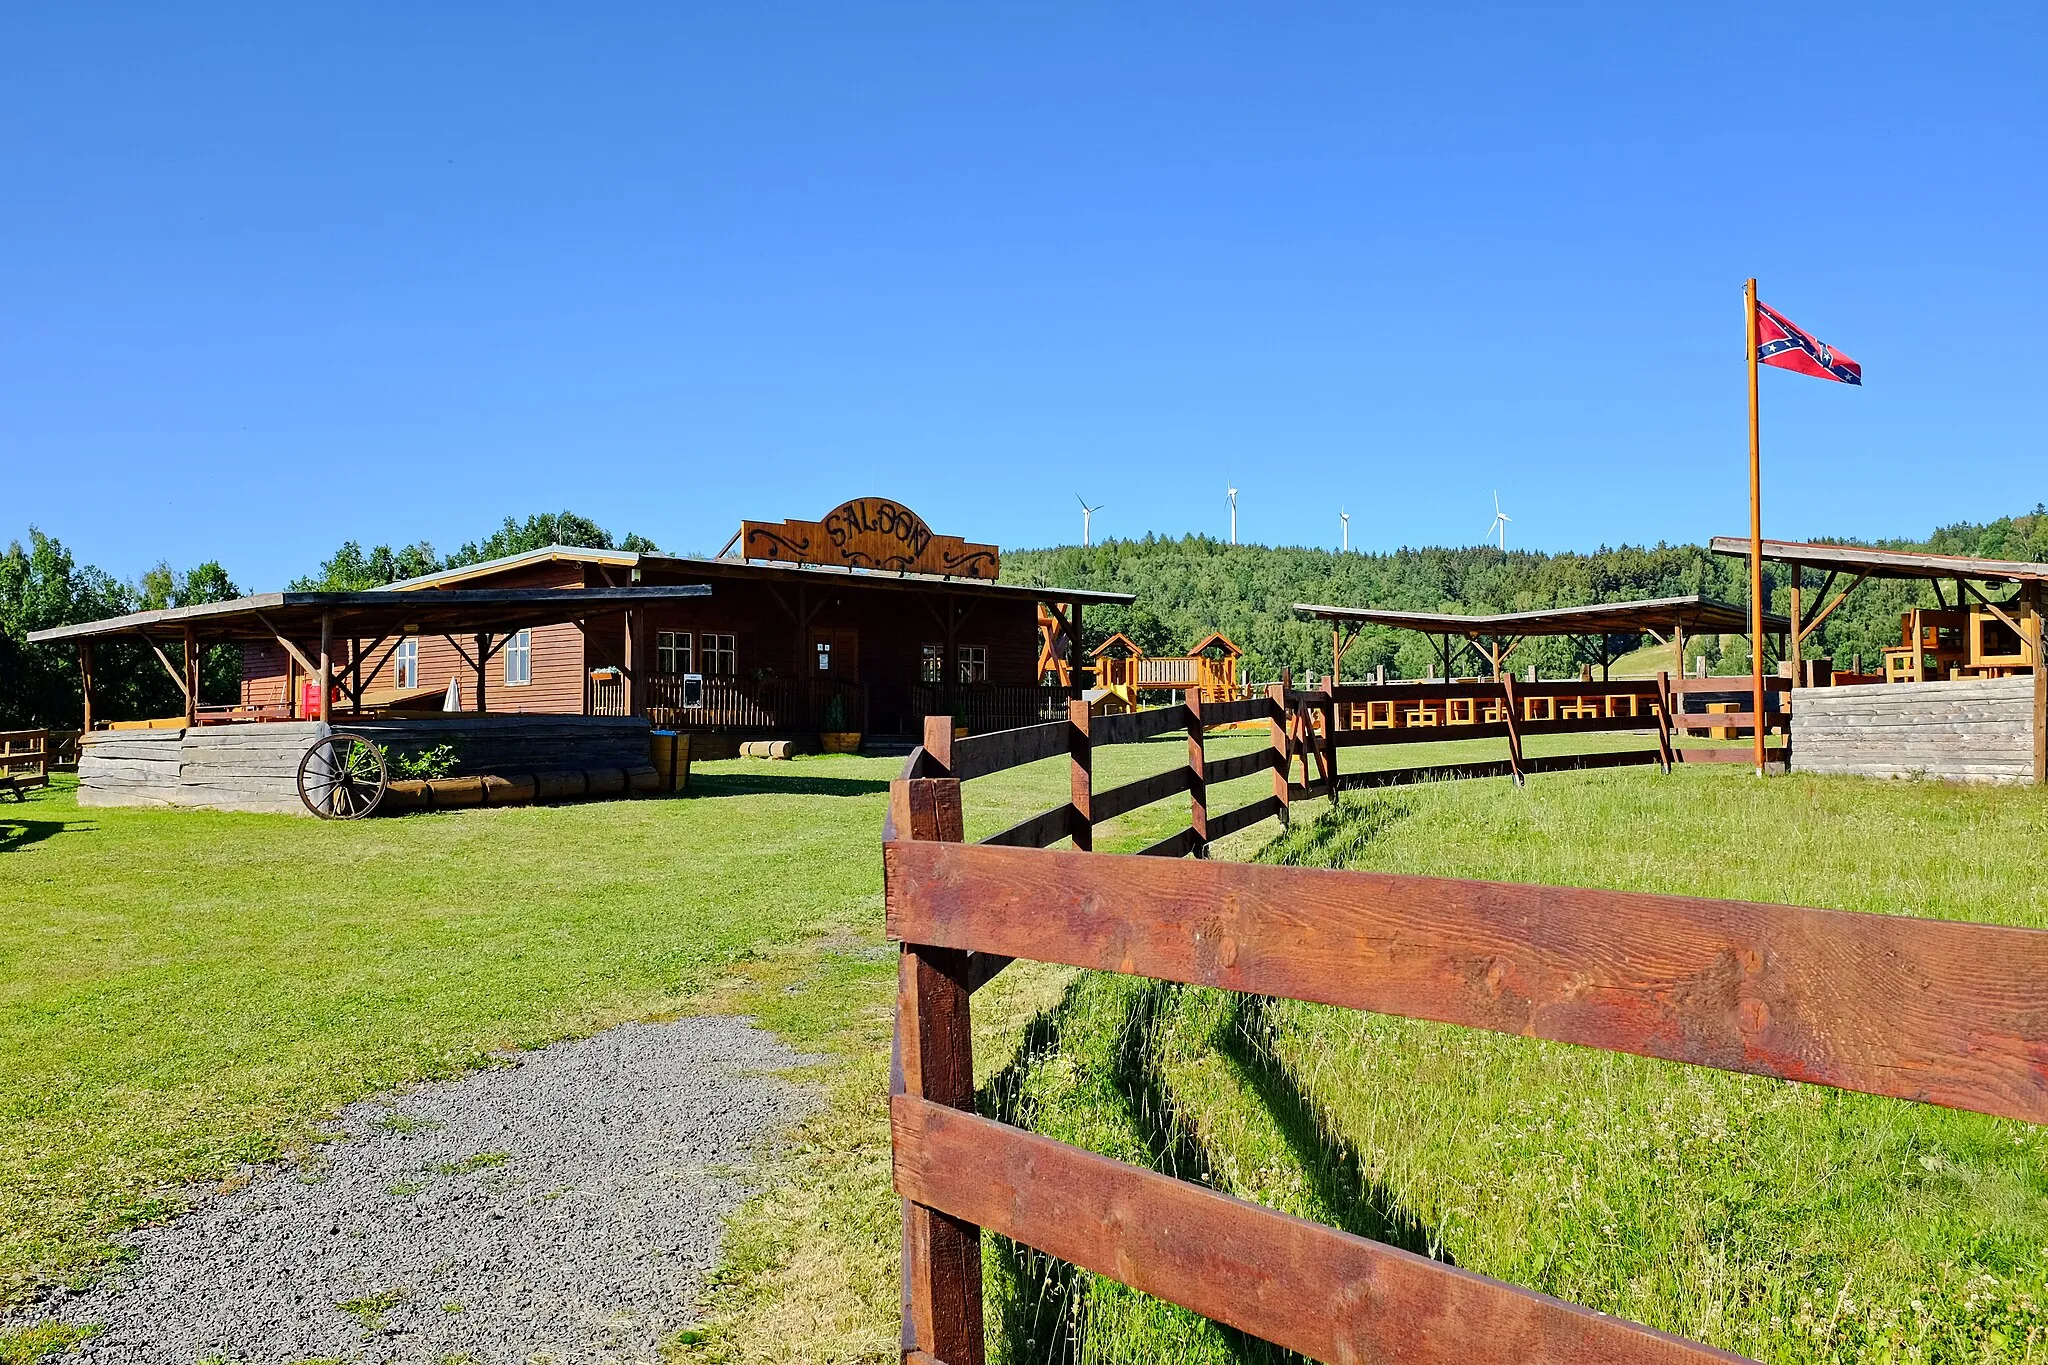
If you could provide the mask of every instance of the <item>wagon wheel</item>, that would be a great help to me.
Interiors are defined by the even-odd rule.
[[[362,736],[337,733],[315,740],[301,759],[297,773],[297,788],[302,801],[311,812],[322,819],[358,819],[373,813],[389,787],[389,772],[381,749]]]

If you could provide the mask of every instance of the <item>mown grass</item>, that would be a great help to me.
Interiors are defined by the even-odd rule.
[[[2025,1124],[1410,1021],[1089,974],[1038,1022],[1009,1079],[984,1091],[983,1107],[1079,1144],[1202,1180],[1232,1193],[1768,1360],[2035,1360],[2048,1358],[2048,1140]],[[1293,863],[1718,895],[2039,926],[2048,918],[2048,877],[2030,855],[2048,831],[2048,802],[2039,791],[1792,777],[1764,782],[1726,770],[1681,770],[1668,779],[1644,771],[1436,785],[1352,799],[1272,843],[1263,857]],[[1003,1245],[990,1250],[995,1321],[1011,1361],[1264,1360],[1280,1353],[1100,1280]]]

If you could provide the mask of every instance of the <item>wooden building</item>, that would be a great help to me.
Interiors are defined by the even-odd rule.
[[[521,631],[497,648],[486,700],[490,712],[646,715],[659,727],[741,734],[857,732],[873,737],[916,735],[926,714],[949,714],[976,731],[1030,724],[1054,714],[1078,688],[1071,674],[1063,687],[1041,685],[1041,607],[1062,625],[1058,644],[1072,652],[1085,605],[1131,603],[1129,594],[998,584],[996,548],[936,535],[909,509],[882,499],[861,499],[835,509],[819,522],[745,523],[726,554],[710,558],[554,546],[395,584],[393,590],[421,594],[482,588],[571,589],[705,583],[711,594]],[[375,664],[365,688],[371,698],[461,684],[463,709],[473,708],[474,642],[423,634]],[[294,687],[285,651],[258,643],[245,652],[244,701],[252,705],[276,702]]]

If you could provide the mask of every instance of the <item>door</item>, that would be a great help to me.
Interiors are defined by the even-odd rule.
[[[857,631],[841,629],[813,629],[812,634],[812,676],[819,681],[856,682],[859,676],[858,662],[859,644]]]
[[[811,681],[808,702],[812,719],[823,729],[836,733],[865,730],[864,692],[859,686],[858,632],[842,629],[814,629],[811,633]]]

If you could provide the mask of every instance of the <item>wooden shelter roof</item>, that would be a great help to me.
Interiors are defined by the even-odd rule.
[[[1190,657],[1199,655],[1212,646],[1220,649],[1229,657],[1242,657],[1244,651],[1225,635],[1220,632],[1211,632],[1192,647],[1188,652]]]
[[[1771,562],[1883,578],[1924,579],[1970,579],[2019,583],[2048,582],[2048,564],[1873,548],[1860,546],[1775,540],[1762,541],[1762,558]],[[1747,559],[1751,549],[1748,537],[1713,537],[1709,548],[1716,554]]]
[[[404,633],[444,634],[499,633],[618,611],[653,602],[710,596],[709,585],[684,585],[587,588],[449,589],[427,592],[385,589],[349,592],[284,592],[253,595],[219,602],[141,612],[31,632],[30,643],[127,635],[191,627],[206,640],[270,640],[279,636],[309,638],[319,635],[323,616],[336,636],[383,636]]]
[[[1132,594],[1066,587],[1037,587],[1001,583],[985,579],[828,565],[586,549],[556,545],[400,582],[390,586],[396,591],[441,588],[507,569],[552,562],[587,562],[642,571],[680,572],[712,579],[737,578],[780,583],[851,582],[864,587],[916,591],[937,590],[964,597],[1041,602],[1078,602],[1089,605],[1131,605],[1137,598]]]
[[[1122,631],[1116,631],[1090,651],[1090,657],[1099,657],[1112,648],[1120,645],[1129,651],[1132,656],[1142,656],[1144,651]]]
[[[1305,615],[1351,625],[1378,625],[1472,638],[1518,636],[1620,634],[1662,631],[1681,626],[1690,632],[1745,633],[1748,629],[1747,609],[1698,595],[1486,615],[1417,612],[1296,603],[1295,610]],[[1790,623],[1782,616],[1766,615],[1765,628],[1769,631],[1787,631]]]

